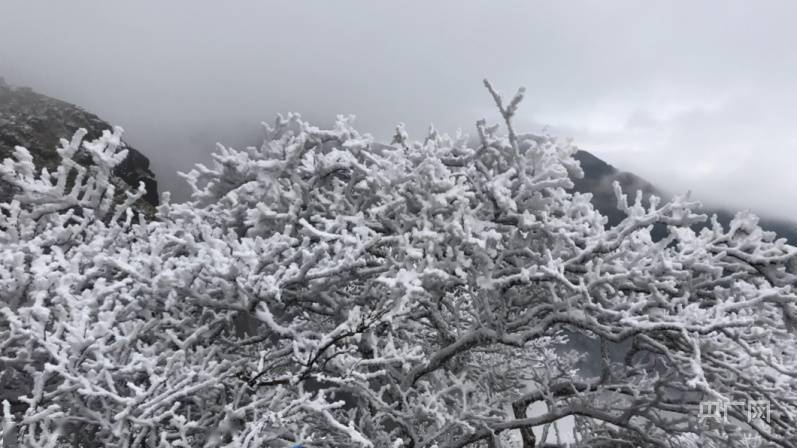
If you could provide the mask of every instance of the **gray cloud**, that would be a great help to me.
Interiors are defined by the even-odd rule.
[[[125,127],[129,141],[152,157],[164,188],[180,191],[181,181],[170,174],[207,159],[217,140],[235,147],[257,142],[260,121],[270,121],[276,112],[297,111],[320,124],[330,123],[337,113],[356,113],[359,128],[386,139],[397,122],[406,122],[411,133],[421,134],[430,122],[445,131],[472,130],[476,118],[497,117],[479,80],[487,76],[507,93],[524,84],[529,90],[518,121],[534,132],[543,124],[625,170],[632,170],[670,191],[694,190],[701,199],[797,218],[797,177],[790,172],[797,163],[797,132],[790,122],[797,112],[797,63],[792,46],[797,34],[791,22],[797,6],[787,1],[762,4],[739,1],[673,2],[532,2],[446,1],[428,2],[306,1],[300,2],[187,0],[119,2],[81,0],[77,2],[5,0],[0,5],[0,71],[8,80],[71,101]]]

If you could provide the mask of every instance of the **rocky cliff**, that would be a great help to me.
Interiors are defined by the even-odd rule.
[[[99,137],[104,130],[110,130],[112,126],[95,115],[69,103],[37,93],[27,87],[11,87],[0,76],[0,161],[11,156],[15,146],[23,146],[30,151],[38,168],[46,167],[51,171],[59,164],[59,158],[55,150],[59,143],[60,138],[70,138],[78,128],[84,128],[88,131],[85,141]],[[144,182],[147,192],[136,207],[149,213],[158,203],[159,196],[155,176],[150,169],[149,159],[136,149],[127,146],[129,156],[113,173],[126,184],[136,189],[140,182]],[[9,185],[0,182],[0,202],[6,202],[12,193]],[[75,157],[81,163],[90,164],[91,160],[88,154],[79,152]]]

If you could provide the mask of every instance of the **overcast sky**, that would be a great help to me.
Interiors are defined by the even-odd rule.
[[[518,128],[538,133],[544,127],[621,168],[638,174],[674,193],[690,189],[701,199],[797,219],[797,57],[795,53],[797,2],[673,1],[622,1],[538,2],[502,1],[188,1],[62,1],[0,0],[0,74],[13,84],[24,85],[77,104],[126,129],[126,139],[153,159],[163,189],[176,190],[181,182],[169,174],[207,159],[216,141],[238,147],[256,142],[262,121],[271,121],[277,112],[297,111],[323,126],[338,113],[356,114],[359,129],[387,139],[397,122],[406,122],[411,133],[420,138],[429,122],[446,131],[471,131],[477,118],[498,119],[480,79],[487,77],[508,95],[521,85],[529,90],[520,112]]]

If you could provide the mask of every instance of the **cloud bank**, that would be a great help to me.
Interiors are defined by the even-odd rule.
[[[226,3],[203,0],[142,1],[118,3],[90,0],[77,2],[4,0],[0,5],[0,73],[12,83],[26,86],[80,105],[126,128],[126,138],[152,158],[163,188],[184,196],[186,190],[174,173],[206,159],[217,141],[236,147],[258,142],[260,121],[270,121],[277,112],[297,111],[323,125],[340,113],[358,115],[358,128],[385,139],[400,121],[418,138],[431,122],[444,131],[472,130],[475,119],[498,118],[480,81],[486,76],[507,93],[524,84],[528,97],[520,112],[519,127],[538,132],[544,126],[625,170],[633,171],[673,193],[690,189],[703,200],[797,220],[797,129],[791,123],[797,115],[797,60],[792,51],[797,31],[791,22],[797,10],[793,2],[752,3],[739,1],[673,2],[582,2],[576,7],[557,2],[419,1],[402,2],[246,1]]]

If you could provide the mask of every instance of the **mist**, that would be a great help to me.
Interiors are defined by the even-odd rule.
[[[480,80],[486,77],[507,94],[524,85],[528,93],[517,118],[519,129],[573,138],[578,146],[671,192],[693,191],[693,196],[708,202],[793,219],[797,218],[797,129],[790,123],[797,114],[797,63],[792,46],[797,34],[792,22],[797,5],[786,1],[761,4],[740,1],[672,2],[581,2],[578,8],[555,2],[406,2],[242,1],[230,3],[191,0],[116,2],[93,0],[76,2],[3,0],[0,4],[0,73],[10,84],[21,85],[76,104],[125,129],[125,140],[151,158],[162,190],[172,191],[177,198],[186,198],[187,189],[175,172],[207,160],[217,141],[235,148],[258,143],[262,121],[271,121],[277,113],[295,111],[319,125],[330,125],[337,114],[356,114],[358,129],[388,140],[398,122],[404,122],[413,137],[421,138],[430,122],[445,132],[473,131],[476,119],[499,119]]]

